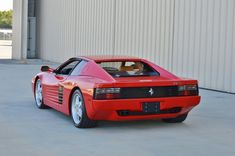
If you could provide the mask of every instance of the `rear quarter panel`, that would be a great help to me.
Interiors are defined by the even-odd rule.
[[[70,76],[63,82],[64,88],[64,96],[63,105],[58,110],[68,115],[70,115],[70,107],[71,99],[73,92],[75,89],[79,89],[82,92],[88,117],[91,118],[93,118],[91,114],[94,114],[94,109],[92,108],[93,92],[94,88],[96,83],[107,83],[107,81],[102,80],[98,78],[96,78],[89,76]]]

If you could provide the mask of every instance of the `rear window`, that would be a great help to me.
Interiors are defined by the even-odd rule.
[[[112,76],[115,77],[129,77],[146,76],[159,76],[160,74],[151,67],[145,63],[144,62],[136,61],[138,62],[126,61],[116,61],[114,62],[97,62],[104,70]]]

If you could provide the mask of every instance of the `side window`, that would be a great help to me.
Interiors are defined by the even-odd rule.
[[[80,61],[81,60],[76,60],[71,62],[70,62],[59,68],[57,72],[56,71],[57,74],[68,75],[71,73],[74,68]]]
[[[84,68],[87,63],[87,62],[88,61],[82,60],[74,69],[71,74],[72,76],[76,76],[80,75],[81,70]]]

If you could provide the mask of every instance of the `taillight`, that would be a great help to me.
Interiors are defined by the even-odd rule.
[[[111,99],[116,99],[120,97],[120,88],[96,88],[94,92],[94,99],[100,100]]]
[[[196,84],[191,84],[193,85],[188,85],[178,86],[178,92],[179,96],[193,96],[198,95],[198,85]]]

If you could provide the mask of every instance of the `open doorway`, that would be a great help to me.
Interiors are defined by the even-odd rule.
[[[27,30],[28,28],[27,37],[27,59],[35,59],[37,57],[36,54],[36,0],[28,0],[28,25],[26,26],[28,26]]]
[[[12,57],[12,23],[13,5],[13,0],[0,0],[0,59],[11,59]]]

